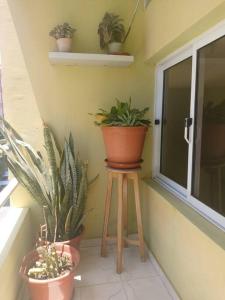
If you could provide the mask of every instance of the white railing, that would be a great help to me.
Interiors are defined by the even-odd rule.
[[[9,182],[7,186],[0,192],[0,208],[4,206],[8,203],[10,195],[11,195],[16,188],[18,184],[18,182],[16,178],[12,178]]]

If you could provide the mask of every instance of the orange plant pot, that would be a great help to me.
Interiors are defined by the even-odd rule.
[[[80,234],[75,237],[71,239],[66,241],[60,241],[55,243],[57,244],[61,244],[68,245],[77,249],[78,251],[80,248],[80,244],[84,234],[85,230],[85,229],[84,225],[81,225],[81,229]],[[45,235],[42,233],[46,233],[47,229],[46,225],[42,225],[41,228],[41,232],[40,236],[42,237]],[[39,245],[45,245],[47,241],[48,245],[49,244],[51,243],[45,239],[40,238],[39,241]]]
[[[74,282],[75,270],[79,263],[80,257],[79,252],[74,248],[70,246],[61,244],[56,244],[56,248],[58,253],[64,253],[70,256],[74,264],[74,268],[69,273],[62,276],[54,279],[44,280],[38,280],[30,278],[26,275],[28,270],[38,258],[38,254],[37,251],[32,251],[25,257],[23,261],[20,269],[20,273],[27,283],[29,293],[31,300],[71,300],[73,295],[74,289]]]
[[[110,127],[104,126],[102,129],[107,158],[107,162],[108,166],[115,168],[119,168],[123,169],[130,168],[135,168],[140,166],[142,153],[144,145],[146,133],[148,128],[143,126],[131,127]]]
[[[81,233],[79,235],[72,239],[66,241],[60,242],[58,242],[66,245],[69,245],[77,249],[78,251],[80,248],[80,244],[84,234],[85,228],[82,224],[82,226]]]

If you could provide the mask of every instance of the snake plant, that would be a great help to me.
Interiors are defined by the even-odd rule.
[[[8,167],[17,179],[20,184],[25,187],[32,196],[39,204],[43,210],[43,214],[47,230],[47,239],[50,241],[65,241],[79,235],[82,228],[82,224],[86,215],[85,211],[85,207],[87,196],[88,185],[87,174],[87,163],[81,160],[78,153],[74,149],[74,143],[71,133],[69,139],[65,139],[63,150],[61,149],[50,128],[44,124],[44,144],[46,152],[42,154],[34,150],[31,145],[23,141],[21,137],[6,120],[2,120],[0,130],[5,140],[5,144],[0,145],[2,152],[7,155]]]

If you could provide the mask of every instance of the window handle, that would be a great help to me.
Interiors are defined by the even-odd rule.
[[[184,134],[184,138],[187,143],[190,144],[191,140],[190,142],[190,134],[189,130],[192,124],[192,118],[188,117],[190,118],[185,118],[185,123]]]

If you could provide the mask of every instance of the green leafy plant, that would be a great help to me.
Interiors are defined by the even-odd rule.
[[[96,120],[95,119],[95,124],[99,126],[121,126],[125,127],[144,126],[148,127],[151,123],[149,119],[145,119],[144,117],[147,112],[149,109],[148,107],[141,110],[134,108],[132,108],[131,102],[131,98],[126,102],[122,102],[117,99],[116,102],[116,106],[114,106],[108,111],[107,111],[103,109],[99,109],[99,112],[95,114]]]
[[[125,28],[123,24],[123,20],[120,16],[113,13],[106,12],[98,28],[98,32],[100,39],[100,45],[101,49],[105,49],[110,43],[115,42],[121,43],[125,43],[130,33],[138,8],[140,4],[141,0],[137,0],[137,2],[128,25],[128,29],[126,32]]]
[[[204,107],[203,114],[203,118],[204,122],[209,123],[225,123],[225,100],[223,100],[218,103],[208,102]]]
[[[0,130],[6,142],[4,145],[0,145],[2,152],[7,155],[7,159],[8,167],[17,179],[20,184],[25,187],[32,196],[40,205],[43,209],[43,214],[47,230],[47,237],[48,241],[65,241],[79,235],[82,229],[82,224],[86,216],[85,207],[87,196],[88,185],[87,174],[87,162],[81,160],[78,153],[75,152],[73,139],[70,133],[69,140],[65,139],[63,151],[62,150],[49,127],[44,124],[44,140],[46,153],[43,155],[33,149],[31,145],[23,141],[19,134],[12,128],[8,122],[2,119]]]
[[[115,15],[116,14],[106,12],[101,23],[100,23],[98,28],[98,32],[100,39],[100,45],[101,49],[104,49],[109,43],[116,42],[122,43],[125,36],[125,28],[122,22],[124,20],[119,17],[121,16]]]
[[[49,33],[50,36],[56,38],[54,39],[67,38],[72,38],[74,33],[77,30],[73,28],[69,25],[69,24],[65,22],[66,23],[60,24],[58,25],[53,28]]]
[[[61,253],[58,253],[54,244],[50,244],[42,246],[41,246],[36,249],[36,250],[38,254],[37,258],[33,264],[28,270],[27,275],[29,277],[35,279],[42,280],[53,279],[62,276],[72,270],[73,266],[73,264],[69,256],[65,254]]]

